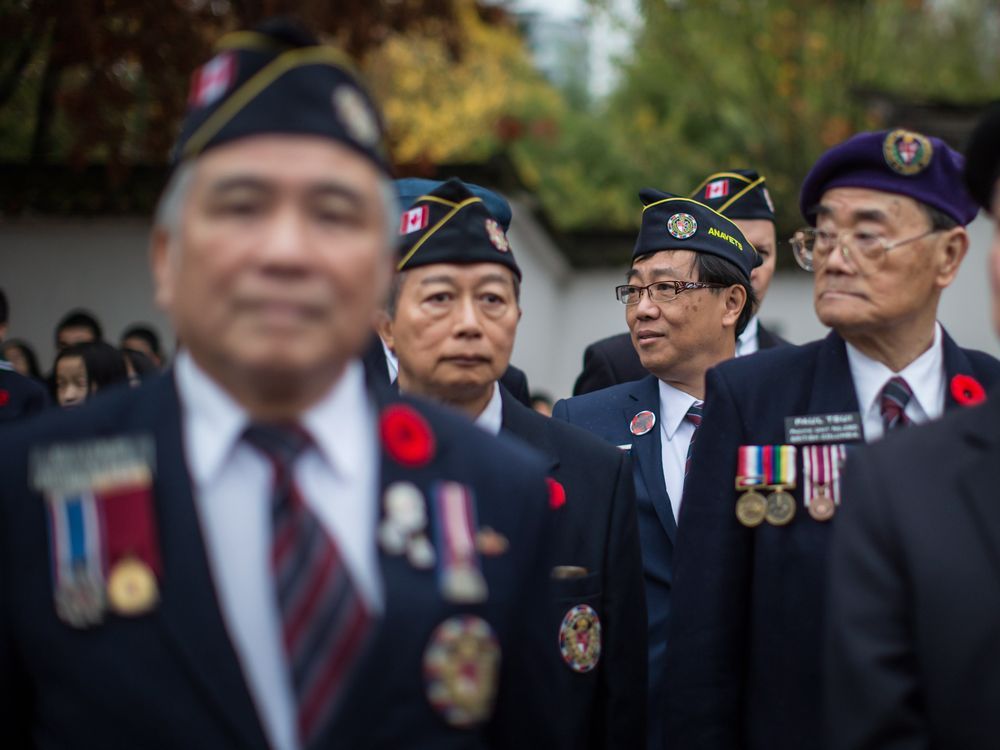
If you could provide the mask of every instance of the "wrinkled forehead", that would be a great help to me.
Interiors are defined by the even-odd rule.
[[[851,187],[837,187],[824,192],[815,210],[816,220],[848,226],[864,222],[872,222],[890,226],[922,226],[927,223],[927,217],[920,204],[914,199],[908,196],[884,191]]]
[[[684,280],[692,274],[697,257],[696,253],[690,250],[666,249],[638,257],[633,260],[632,265],[626,274],[626,280],[630,282],[649,282],[659,279],[675,279]]]

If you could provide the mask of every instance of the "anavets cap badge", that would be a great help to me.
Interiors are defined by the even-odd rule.
[[[929,164],[933,154],[933,148],[929,140],[924,136],[918,133],[902,129],[896,129],[887,134],[883,143],[883,155],[888,166],[898,173],[909,176],[917,174],[925,169]]]
[[[677,213],[668,218],[667,227],[670,234],[677,239],[682,240],[690,238],[697,232],[698,226],[697,222],[693,216],[687,213]]]

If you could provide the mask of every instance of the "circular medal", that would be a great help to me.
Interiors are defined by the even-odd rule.
[[[601,651],[601,623],[595,610],[587,604],[580,604],[569,610],[562,621],[559,632],[559,648],[563,659],[569,668],[578,673],[586,673],[591,671],[597,666]]]
[[[751,490],[744,493],[738,500],[736,506],[736,515],[741,524],[747,527],[755,527],[760,525],[764,521],[767,510],[767,501],[763,495],[755,491]]]
[[[97,624],[102,621],[106,603],[103,584],[93,576],[81,570],[74,574],[69,582],[60,582],[54,594],[55,609],[60,619],[72,626],[80,628]]]
[[[365,146],[374,146],[380,139],[380,129],[376,115],[357,89],[345,84],[338,87],[332,94],[332,102],[335,113],[340,123],[351,137]]]
[[[835,504],[832,498],[824,491],[820,490],[817,494],[812,497],[809,504],[808,509],[810,515],[815,521],[824,522],[830,520],[835,513]]]
[[[436,561],[436,553],[428,538],[423,534],[419,534],[409,538],[405,543],[406,552],[407,558],[411,565],[419,569],[429,569],[433,567]]]
[[[775,526],[784,526],[791,522],[795,514],[795,501],[793,496],[785,491],[780,490],[768,495],[766,502],[767,507],[765,517],[767,522]]]
[[[653,412],[646,410],[638,413],[633,417],[630,423],[630,430],[633,435],[642,435],[647,433],[652,429],[656,422],[656,418]]]
[[[498,641],[490,625],[480,617],[469,615],[458,615],[442,622],[433,632],[423,657],[423,670],[428,702],[451,725],[457,727],[471,727],[486,721],[492,712],[497,690],[501,654]]]
[[[400,529],[406,535],[423,530],[427,524],[427,513],[423,494],[415,485],[409,482],[395,482],[387,487],[383,499],[386,518]]]
[[[931,142],[922,134],[902,129],[898,129],[888,133],[883,142],[883,156],[888,166],[897,173],[908,176],[917,174],[927,167],[932,157],[933,149]]]
[[[110,571],[107,583],[107,595],[110,606],[117,614],[125,616],[137,616],[145,613],[152,609],[158,600],[158,588],[155,575],[146,563],[134,557],[126,557],[117,562]]]
[[[674,238],[682,240],[689,238],[695,234],[697,230],[697,221],[691,214],[685,213],[678,213],[673,215],[668,219],[667,226],[669,232]]]

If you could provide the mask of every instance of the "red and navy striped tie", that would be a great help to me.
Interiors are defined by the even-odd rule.
[[[369,615],[363,601],[357,593],[334,541],[305,502],[293,478],[293,467],[296,460],[312,442],[310,436],[297,424],[256,424],[247,427],[243,438],[269,459],[274,469],[271,503],[272,531],[271,562],[282,625],[284,647],[296,699],[299,740],[303,748],[310,747],[331,716],[368,631]]]
[[[687,451],[685,465],[685,478],[691,469],[692,452],[695,441],[702,419],[703,401],[695,401],[691,406],[685,416],[686,420],[692,423],[694,427]]]
[[[885,433],[898,428],[907,426],[912,422],[904,411],[913,394],[906,380],[899,376],[895,376],[886,383],[881,392],[880,411]]]

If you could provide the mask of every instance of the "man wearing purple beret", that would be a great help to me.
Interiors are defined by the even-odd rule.
[[[978,213],[962,182],[963,158],[940,140],[906,130],[860,134],[824,153],[806,177],[799,202],[808,225],[791,241],[799,265],[815,274],[814,303],[818,318],[833,331],[823,340],[725,362],[708,372],[703,420],[685,489],[675,557],[674,609],[666,668],[666,748],[793,750],[823,747],[826,737],[821,716],[827,546],[841,509],[857,500],[842,486],[842,466],[847,453],[892,431],[935,419],[1000,378],[1000,362],[985,354],[959,348],[935,319],[941,292],[954,281],[969,244],[965,227]]]
[[[976,750],[996,749],[1000,735],[1000,673],[995,669],[1000,625],[1000,603],[994,595],[1000,566],[1000,506],[997,502],[996,474],[1000,461],[1000,399],[994,391],[981,405],[949,415],[937,423],[909,431],[849,458],[844,492],[852,499],[845,509],[831,548],[826,663],[826,701],[829,750],[850,750],[877,747],[910,748],[949,747]],[[971,193],[996,223],[1000,214],[996,188],[1000,158],[1000,108],[997,104],[978,124],[968,147],[965,177]],[[993,289],[993,324],[1000,333],[1000,236],[995,234],[989,266]],[[984,394],[968,382],[962,399],[971,405],[983,399]]]

